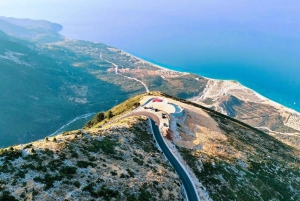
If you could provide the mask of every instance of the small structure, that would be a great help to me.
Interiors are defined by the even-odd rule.
[[[155,98],[151,101],[154,102],[163,102],[163,100],[158,98]]]

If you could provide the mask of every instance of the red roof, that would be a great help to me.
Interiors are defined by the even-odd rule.
[[[158,98],[156,98],[152,100],[154,101],[152,102],[162,102],[163,100]]]

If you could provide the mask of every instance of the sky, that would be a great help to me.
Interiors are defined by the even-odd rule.
[[[91,33],[85,37],[97,40],[102,37],[103,41],[112,42],[115,40],[120,40],[120,35],[126,37],[138,34],[140,32],[144,33],[144,29],[149,30],[149,35],[146,37],[156,38],[152,34],[151,29],[157,32],[161,29],[176,29],[177,34],[184,36],[186,31],[199,25],[212,26],[216,25],[225,27],[231,24],[240,26],[241,24],[245,24],[247,29],[262,32],[272,32],[279,35],[288,37],[292,36],[295,37],[299,33],[300,17],[300,2],[295,0],[289,1],[267,0],[263,1],[255,0],[212,0],[208,1],[198,0],[188,0],[184,1],[174,0],[155,1],[143,0],[133,0],[129,1],[121,0],[76,0],[15,0],[0,0],[0,15],[13,17],[49,20],[67,26],[96,26],[100,31],[96,34]],[[77,37],[79,33],[70,33],[66,30],[67,34]],[[163,36],[168,36],[169,33]]]
[[[160,56],[154,52],[164,53],[169,52],[173,55],[186,54],[186,49],[194,49],[197,53],[197,46],[201,45],[197,39],[206,40],[210,44],[207,48],[219,51],[226,46],[236,47],[237,43],[242,43],[246,40],[252,39],[266,41],[276,40],[281,37],[290,40],[299,40],[300,28],[300,3],[296,0],[283,1],[275,0],[211,0],[207,1],[199,0],[150,0],[133,0],[129,1],[121,0],[71,0],[0,0],[0,15],[22,18],[43,19],[62,24],[65,28],[61,33],[71,38],[97,41],[121,48],[134,54],[167,65],[169,56]],[[183,66],[185,62],[178,59],[176,67]],[[257,35],[264,38],[256,38]],[[190,41],[198,41],[194,43]]]
[[[288,98],[282,104],[293,105],[300,100],[299,90],[300,86],[300,2],[296,0],[206,0],[133,0],[129,1],[121,0],[32,0],[0,0],[0,15],[10,17],[38,19],[43,19],[58,23],[64,26],[62,34],[70,38],[81,39],[96,41],[120,48],[139,57],[163,66],[197,73],[205,76],[214,78],[238,80],[247,86],[277,101],[281,100],[283,96]],[[300,102],[298,110],[300,112]]]

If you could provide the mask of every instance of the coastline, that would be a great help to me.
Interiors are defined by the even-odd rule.
[[[288,106],[284,105],[269,98],[263,95],[251,88],[244,85],[240,82],[238,80],[234,80],[218,79],[206,77],[196,73],[194,73],[183,71],[176,70],[172,69],[169,67],[164,67],[160,65],[156,64],[146,60],[133,55],[131,53],[125,52],[135,58],[140,60],[145,63],[149,64],[163,70],[171,71],[181,73],[189,74],[193,74],[199,76],[208,80],[219,81],[225,81],[234,82],[247,89],[253,92],[255,95],[256,96],[261,99],[261,100],[270,102],[272,105],[278,109],[281,108],[281,109],[284,108],[291,113],[295,113],[299,115],[300,115],[300,111],[295,110],[295,109]],[[126,51],[120,50],[124,52]]]

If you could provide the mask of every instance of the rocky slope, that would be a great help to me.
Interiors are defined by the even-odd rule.
[[[175,119],[171,127],[175,134],[174,142],[177,146],[178,151],[186,162],[209,193],[210,197],[215,200],[300,200],[299,190],[300,182],[300,153],[297,149],[290,147],[271,136],[247,125],[214,112],[205,108],[193,107],[183,105],[186,109],[185,115],[179,119]]]
[[[180,106],[184,111],[182,116],[171,116],[170,125],[173,135],[165,139],[174,153],[185,166],[195,183],[202,200],[299,200],[300,172],[300,151],[281,142],[275,138],[244,123],[189,101],[177,98],[158,92],[152,92],[134,97],[118,105],[104,113],[98,113],[85,129],[74,131],[28,144],[0,150],[0,177],[2,198],[12,196],[17,199],[58,200],[56,199],[76,200],[180,200],[184,198],[179,178],[153,142],[153,138],[149,131],[149,123],[145,118],[135,117],[115,121],[119,116],[136,108],[146,97],[161,96],[170,102]]]
[[[200,103],[224,114],[242,121],[259,129],[296,148],[299,148],[300,144],[300,114],[297,112],[272,101],[260,95],[236,82],[232,81],[209,80],[206,85],[205,89],[198,95],[190,99],[195,102]]]
[[[183,200],[183,193],[180,180],[162,154],[156,147],[153,141],[153,136],[149,133],[148,120],[141,118],[131,118],[110,126],[100,129],[68,132],[58,136],[24,145],[12,147],[2,150],[0,154],[0,191],[1,193],[0,200],[5,200],[11,196],[18,200],[138,200]]]
[[[285,144],[273,137],[253,127],[207,108],[185,100],[175,98],[165,95],[170,98],[168,101],[180,106],[184,109],[184,114],[180,117],[171,117],[170,128],[173,134],[173,139],[170,143],[170,147],[176,146],[173,150],[192,173],[193,177],[199,181],[197,186],[200,194],[208,193],[210,198],[204,200],[273,200],[300,200],[300,195],[299,191],[300,183],[300,150]]]

